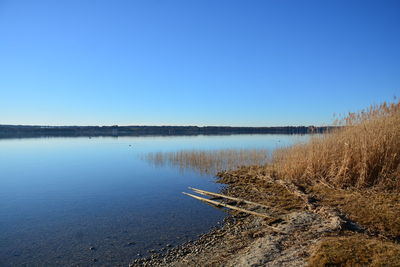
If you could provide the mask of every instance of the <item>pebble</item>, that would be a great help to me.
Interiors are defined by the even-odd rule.
[[[88,248],[92,251],[97,250],[95,249],[97,248],[93,247]]]

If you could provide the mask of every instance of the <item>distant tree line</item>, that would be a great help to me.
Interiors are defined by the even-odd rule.
[[[155,135],[218,135],[241,134],[299,134],[322,133],[334,128],[333,126],[315,127],[317,126],[293,126],[271,127],[239,127],[217,126],[207,126],[203,127],[193,126],[32,126],[10,125],[0,125],[0,138],[15,137],[27,137],[50,136],[132,136]]]

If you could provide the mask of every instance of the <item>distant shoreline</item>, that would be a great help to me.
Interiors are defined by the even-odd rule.
[[[0,138],[21,137],[53,137],[86,136],[90,137],[103,136],[137,136],[160,135],[219,135],[242,134],[300,134],[323,133],[337,127],[334,126],[325,126],[321,127],[311,126],[289,126],[267,127],[241,127],[219,126],[206,126],[202,127],[196,126],[35,126],[13,125],[0,125]]]

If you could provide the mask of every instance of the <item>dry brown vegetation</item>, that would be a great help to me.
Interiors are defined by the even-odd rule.
[[[337,188],[366,188],[400,190],[400,184],[400,126],[400,102],[390,104],[384,103],[356,113],[350,113],[347,117],[337,122],[341,127],[325,134],[312,136],[309,142],[275,150],[271,159],[267,150],[259,149],[246,149],[238,150],[232,149],[200,151],[196,150],[187,150],[175,152],[165,152],[149,153],[145,158],[157,165],[173,164],[183,169],[194,169],[202,173],[213,174],[219,171],[235,169],[240,166],[249,165],[264,165],[267,172],[272,176],[292,181],[298,184],[313,184],[317,182],[322,182]]]
[[[389,266],[400,266],[400,246],[389,242],[368,238],[363,235],[356,235],[341,237],[330,237],[326,238],[315,247],[315,251],[309,260],[310,266]]]
[[[193,169],[203,174],[211,174],[213,175],[222,170],[234,169],[240,166],[247,165],[262,165],[266,163],[269,157],[268,151],[263,149],[223,149],[221,150],[186,150],[175,152],[163,152],[149,153],[145,155],[145,158],[156,165],[160,165],[161,166],[170,164],[171,165],[177,166],[182,170]]]
[[[340,209],[348,218],[362,226],[371,234],[384,236],[393,239],[399,239],[400,235],[400,194],[397,192],[380,192],[372,190],[365,190],[333,189],[320,184],[318,184],[311,187],[309,193],[316,197],[320,205],[329,206]]]
[[[317,199],[318,205],[331,207],[339,210],[349,219],[364,229],[363,233],[350,236],[340,236],[323,238],[314,248],[309,259],[309,266],[400,266],[400,246],[398,242],[400,233],[400,102],[371,107],[358,113],[352,113],[340,122],[343,127],[326,134],[314,137],[306,144],[300,144],[275,151],[272,162],[263,168],[276,178],[290,181],[300,186],[310,195]]]
[[[341,121],[343,127],[330,133],[312,137],[309,143],[296,145],[275,151],[273,158],[273,164],[268,166],[273,170],[274,175],[300,183],[310,184],[321,181],[333,186],[342,188],[349,187],[365,188],[374,187],[382,187],[386,189],[400,189],[400,102],[389,104],[385,103],[381,105],[371,107],[358,113],[352,113]]]

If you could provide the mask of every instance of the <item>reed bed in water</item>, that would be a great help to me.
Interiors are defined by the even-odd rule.
[[[268,151],[264,149],[223,149],[221,150],[185,150],[174,152],[161,152],[149,153],[145,155],[145,159],[146,159],[154,164],[159,166],[168,165],[178,166],[182,170],[194,169],[202,174],[211,174],[213,175],[222,170],[230,170],[245,165],[264,165],[270,158]]]
[[[400,101],[391,104],[385,103],[368,108],[357,113],[351,113],[346,117],[339,121],[339,125],[344,126],[331,132],[311,138],[310,142],[276,150],[272,158],[273,163],[265,167],[278,177],[306,184],[322,181],[332,186],[343,188],[349,187],[364,188],[371,188],[400,189]]]
[[[188,169],[194,169],[204,174],[214,174],[223,170],[231,170],[243,165],[258,165],[264,168],[271,176],[283,179],[287,179],[298,183],[311,184],[322,181],[326,184],[340,188],[354,187],[359,188],[369,188],[400,189],[400,101],[393,103],[385,103],[368,108],[357,113],[352,113],[338,121],[338,125],[343,126],[321,135],[313,135],[309,142],[294,145],[275,150],[271,157],[267,150],[259,149],[251,149],[197,150],[186,150],[175,152],[160,152],[147,154],[145,158],[156,165],[164,165],[168,164],[178,166],[183,170]]]

